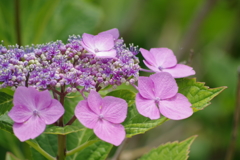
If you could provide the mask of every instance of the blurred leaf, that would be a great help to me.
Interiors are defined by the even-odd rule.
[[[187,160],[190,147],[190,146],[196,137],[197,136],[193,136],[181,142],[177,142],[167,143],[158,147],[159,148],[153,149],[148,153],[141,157],[139,160]]]
[[[65,135],[69,134],[73,132],[77,132],[85,129],[86,128],[75,126],[68,125],[63,127],[55,126],[51,126],[47,128],[44,132],[46,134],[54,134]]]
[[[13,99],[13,97],[3,92],[0,92],[0,115],[4,114],[5,113],[11,109],[13,105],[12,101]]]
[[[20,160],[18,158],[11,153],[9,151],[8,153],[7,151],[5,160]]]
[[[8,132],[13,134],[12,125],[13,125],[13,121],[8,117],[7,113],[6,113],[0,116],[0,129],[1,129]]]
[[[189,79],[183,78],[185,79],[177,79],[177,81],[179,89],[179,93],[181,93],[186,96],[192,105],[192,107],[194,110],[195,111],[201,110],[203,109],[210,104],[210,100],[211,100],[216,96],[222,92],[223,90],[227,88],[227,87],[210,88],[206,86],[204,86],[204,83],[200,82],[196,82],[196,79]]]
[[[100,22],[102,16],[102,12],[101,8],[97,7],[92,3],[86,0],[50,0],[20,0],[20,17],[22,41],[23,45],[29,45],[33,44],[46,43],[60,39],[64,41],[67,41],[68,36],[74,34],[81,34],[85,32],[92,32]],[[16,44],[15,21],[15,0],[10,0],[8,1],[0,1],[0,40],[4,40],[6,45],[12,45]]]

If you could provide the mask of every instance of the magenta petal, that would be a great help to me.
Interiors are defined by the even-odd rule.
[[[46,91],[40,91],[36,92],[35,99],[35,101],[36,109],[40,110],[47,107],[48,106],[52,103],[52,98],[48,90],[44,90]]]
[[[150,99],[155,99],[154,90],[153,92],[154,85],[153,81],[149,78],[148,77],[144,77],[140,76],[138,80],[138,90],[141,95],[145,98]]]
[[[29,119],[33,114],[33,112],[29,110],[30,109],[24,106],[15,105],[9,112],[8,114],[11,119],[15,122],[20,123],[22,123]]]
[[[181,78],[186,77],[192,75],[196,74],[195,73],[195,72],[192,67],[190,67],[186,65],[181,64],[177,64],[175,67],[169,68],[164,69],[163,71],[170,73],[174,78]]]
[[[32,116],[29,120],[23,123],[14,123],[13,128],[14,133],[19,140],[23,142],[29,139],[33,139],[40,135],[43,131],[44,132],[46,125],[38,116]]]
[[[144,64],[151,70],[155,72],[161,72],[158,68],[158,67],[152,65],[147,62],[148,61],[143,60]]]
[[[173,97],[178,92],[178,88],[177,84],[175,80],[169,73],[165,72],[159,72],[161,73],[156,73],[150,76],[154,84],[154,88],[155,96],[161,99],[165,99]]]
[[[112,58],[116,57],[116,50],[113,49],[108,51],[96,52],[95,56],[96,54],[96,57],[103,58]]]
[[[98,49],[100,51],[106,51],[110,50],[114,47],[114,43],[113,36],[109,34],[102,34],[94,36],[94,41],[96,49]]]
[[[95,113],[98,115],[100,114],[100,109],[102,105],[102,99],[99,93],[93,90],[91,90],[89,95],[88,96],[88,100],[87,98],[89,108]]]
[[[27,109],[32,111],[36,109],[35,98],[36,94],[37,96],[39,91],[38,91],[35,89],[31,87],[21,87],[21,86],[17,88],[14,94],[14,96],[13,100],[14,106],[23,106],[29,108]]]
[[[106,34],[111,34],[115,40],[119,38],[119,30],[116,28],[114,28],[100,33],[97,35]]]
[[[64,113],[64,109],[60,102],[54,99],[53,100],[52,98],[51,103],[48,107],[46,107],[39,111],[39,114],[41,118],[45,123],[46,124],[52,124],[58,120]]]
[[[139,113],[144,116],[147,117],[148,117],[153,120],[153,119],[157,119],[161,117],[160,116],[159,110],[155,103],[155,100],[151,100],[143,98],[139,93],[136,96],[136,107]]]
[[[152,53],[145,49],[141,48],[140,47],[140,51],[145,59],[149,65],[157,67],[157,64],[155,58]]]
[[[94,39],[94,35],[89,34],[85,33],[82,35],[82,40],[85,46],[84,48],[88,50],[89,48],[94,50],[95,48],[94,41],[93,37]]]
[[[102,103],[101,115],[103,115],[103,118],[113,123],[122,123],[125,119],[127,114],[127,110],[128,106],[125,100],[119,98],[108,96],[107,96],[103,98]]]
[[[177,64],[177,60],[176,57],[172,51],[173,50],[171,50],[167,48],[153,48],[149,51],[153,54],[155,62],[156,62],[158,67],[166,68],[174,66]]]
[[[126,134],[124,127],[120,124],[116,124],[109,122],[105,120],[102,120],[98,122],[94,128],[94,132],[98,138],[99,137],[102,140],[112,144],[116,146],[120,145],[124,139]]]
[[[162,101],[159,102],[160,112],[161,114],[170,119],[177,120],[179,120],[187,118],[193,114],[193,111],[191,107],[191,104],[185,96],[179,93],[178,94],[177,94],[173,98]]]
[[[98,115],[96,114],[90,109],[86,100],[83,100],[79,102],[75,109],[75,115],[80,122],[86,127],[92,129],[93,129],[96,124],[98,120]]]

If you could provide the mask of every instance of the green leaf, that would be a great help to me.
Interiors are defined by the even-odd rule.
[[[12,128],[13,122],[9,117],[6,112],[5,114],[1,115],[0,118],[0,129],[1,129],[13,134],[13,132]]]
[[[13,99],[13,97],[3,92],[0,92],[0,115],[4,114],[5,113],[11,109],[13,105],[12,101]]]
[[[34,160],[40,160],[48,158],[46,159],[51,159],[53,160],[55,156],[56,158],[57,148],[57,136],[55,135],[42,134],[36,138],[32,140],[27,140],[26,143],[27,143],[32,147],[31,150],[32,156]]]
[[[159,148],[153,149],[148,153],[141,157],[139,160],[187,160],[190,147],[192,143],[197,136],[193,136],[181,142],[177,142],[167,143],[158,147]]]
[[[196,111],[204,109],[204,108],[210,104],[210,100],[211,100],[216,96],[222,92],[223,90],[227,88],[227,87],[210,88],[206,86],[204,86],[204,83],[200,82],[196,82],[196,80],[195,78],[191,79],[187,79],[183,78],[185,79],[177,79],[177,81],[179,88],[179,93],[181,93],[186,96],[192,105],[193,110]]]
[[[74,155],[76,156],[68,157],[67,156],[67,160],[77,160],[81,159],[88,160],[105,160],[107,157],[113,146],[113,145],[110,144],[106,142],[100,141],[97,142],[92,145],[91,145],[88,147],[79,152],[77,152],[79,153]]]
[[[71,133],[80,131],[85,129],[85,128],[81,126],[82,127],[68,125],[63,127],[55,126],[51,126],[47,128],[44,132],[46,134],[53,134],[66,135]]]
[[[111,92],[106,95],[108,96],[112,96],[124,99],[128,104],[128,106],[132,106],[135,102],[135,93],[129,90],[123,89],[121,90],[116,90]]]
[[[9,151],[8,153],[7,151],[5,160],[20,160],[18,158],[11,153]]]

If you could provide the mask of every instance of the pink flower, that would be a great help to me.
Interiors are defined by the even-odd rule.
[[[144,62],[146,66],[150,69],[155,72],[167,72],[171,74],[174,78],[180,78],[189,76],[195,74],[195,71],[190,67],[186,65],[181,64],[177,64],[177,60],[176,57],[172,51],[173,50],[171,50],[167,48],[153,48],[149,51],[142,48],[140,50],[142,54],[145,59]]]
[[[83,34],[81,44],[83,47],[85,49],[90,53],[95,55],[96,57],[103,58],[112,58],[116,57],[116,51],[114,48],[114,40],[118,39],[119,35],[119,31],[115,28],[104,32],[102,32],[95,36],[90,34],[85,33]]]
[[[40,135],[45,129],[46,125],[51,124],[52,124],[58,120],[63,114],[64,113],[64,109],[60,102],[54,99],[52,99],[50,94],[48,91],[44,91],[40,92],[35,89],[31,87],[18,87],[14,95],[13,101],[14,105],[13,107],[8,114],[10,118],[14,121],[13,129],[14,133],[20,140],[21,141],[25,141],[29,139],[33,139]]]
[[[185,96],[179,93],[177,93],[178,91],[178,87],[175,80],[169,73],[165,72],[161,72],[152,75],[149,77],[142,77],[140,76],[138,80],[138,88],[139,92],[136,96],[136,106],[139,113],[146,117],[148,117],[151,119],[156,119],[160,118],[160,114],[161,114],[170,119],[177,120],[183,119],[188,117],[192,115],[193,111],[191,107],[191,104]]]
[[[118,98],[110,96],[107,96],[103,98],[95,91],[91,91],[89,95],[87,100],[84,100],[80,101],[76,107],[75,111],[75,115],[80,122],[86,127],[94,130],[94,133],[102,140],[115,145],[117,146],[121,144],[124,139],[126,134],[125,131],[124,127],[119,123],[121,123],[125,120],[127,113],[127,104],[125,100]]]

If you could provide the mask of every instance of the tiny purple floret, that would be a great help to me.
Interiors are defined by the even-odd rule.
[[[8,114],[10,118],[14,121],[13,130],[13,131],[16,136],[21,141],[25,141],[29,139],[33,139],[40,135],[45,129],[46,125],[52,124],[58,120],[64,113],[64,109],[60,102],[52,98],[48,90],[39,92],[35,89],[31,87],[23,87],[21,86],[16,89],[14,96],[13,101],[14,106],[13,107]]]
[[[174,78],[181,78],[196,74],[192,67],[190,67],[186,65],[181,64],[177,64],[177,61],[176,57],[172,51],[173,50],[171,50],[167,48],[153,48],[149,51],[142,48],[141,47],[140,51],[145,59],[143,62],[149,69],[155,72],[167,72],[171,74]]]
[[[114,48],[114,42],[119,36],[119,31],[116,29],[112,29],[107,31],[102,32],[95,36],[90,34],[85,33],[83,34],[81,44],[85,50],[99,58],[112,58],[116,57],[116,51]]]
[[[156,119],[160,118],[160,114],[170,119],[177,120],[183,119],[187,118],[193,114],[193,111],[191,107],[191,104],[185,96],[179,93],[176,92],[178,92],[178,88],[177,84],[175,80],[169,73],[165,72],[160,72],[154,74],[149,77],[141,77],[140,75],[138,82],[138,88],[139,92],[136,96],[136,106],[139,113],[146,117],[148,117],[151,119]]]
[[[127,113],[127,104],[125,100],[118,98],[110,96],[107,96],[103,98],[95,91],[90,91],[90,93],[87,99],[88,100],[84,100],[80,101],[76,107],[75,111],[75,115],[80,122],[86,127],[94,130],[95,135],[98,137],[102,140],[112,144],[116,146],[120,145],[124,139],[126,134],[124,127],[119,123],[121,123],[125,120]]]

